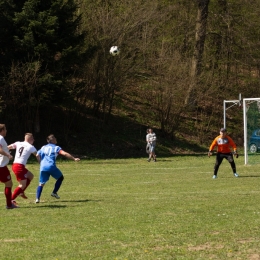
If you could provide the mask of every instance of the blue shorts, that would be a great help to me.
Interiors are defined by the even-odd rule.
[[[151,153],[155,151],[155,146],[157,145],[153,144],[150,144],[150,151]]]
[[[45,170],[40,171],[39,182],[41,184],[45,184],[49,179],[51,175],[54,179],[58,180],[56,179],[58,179],[63,175],[61,171],[57,168],[54,168],[48,171],[43,171]]]

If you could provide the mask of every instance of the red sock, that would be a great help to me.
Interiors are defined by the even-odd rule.
[[[12,200],[16,200],[14,199],[21,193],[23,193],[23,191],[19,186],[16,188],[15,189],[13,192],[12,196]]]
[[[5,191],[3,192],[5,192],[6,202],[8,207],[11,207],[12,205],[12,201],[11,203],[12,198],[11,200],[12,196],[12,192],[11,189],[13,188],[10,187],[5,187]]]

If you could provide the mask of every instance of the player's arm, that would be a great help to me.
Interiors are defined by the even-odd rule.
[[[60,150],[59,153],[61,155],[65,156],[65,157],[74,161],[78,161],[81,159],[73,157],[72,155],[62,150]]]
[[[228,137],[230,145],[231,145],[234,151],[235,154],[237,150],[237,148],[235,142],[231,139],[233,138]]]
[[[7,153],[3,150],[1,144],[0,146],[0,154],[8,157],[10,161],[11,160],[13,159],[13,156],[11,154]]]
[[[232,138],[228,137],[230,145],[231,145],[233,149],[233,153],[236,158],[240,157],[239,156],[237,152],[237,148],[235,143]]]
[[[16,149],[16,148],[15,144],[11,144],[7,146],[9,150]]]
[[[212,154],[213,150],[217,144],[217,142],[216,138],[215,138],[209,148],[208,154],[209,158]]]
[[[37,161],[40,163],[41,162],[42,154],[42,150],[41,149],[37,151],[36,154]]]
[[[38,152],[35,152],[31,153],[35,156],[38,162],[39,164],[41,160],[41,158],[39,154],[36,153]]]

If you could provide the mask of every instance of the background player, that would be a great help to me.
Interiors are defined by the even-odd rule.
[[[146,138],[147,144],[149,147],[149,153],[150,151],[148,161],[149,163],[152,157],[153,159],[153,161],[156,162],[155,148],[156,146],[156,135],[153,131],[153,129],[149,128],[148,130],[147,128],[147,133]]]

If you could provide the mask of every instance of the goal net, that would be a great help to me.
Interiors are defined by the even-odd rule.
[[[245,164],[255,164],[260,163],[260,98],[244,98],[243,100],[244,134],[244,146]]]

